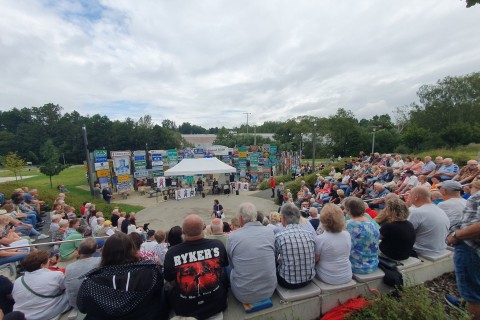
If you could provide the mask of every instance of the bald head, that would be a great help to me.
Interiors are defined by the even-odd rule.
[[[431,203],[431,193],[429,189],[424,187],[419,186],[414,188],[411,191],[410,197],[411,203],[417,207],[427,204]]]
[[[185,236],[186,241],[190,239],[191,240],[203,238],[203,231],[204,223],[200,216],[199,216],[195,214],[191,214],[186,217],[185,217],[182,228]]]
[[[218,218],[214,218],[211,222],[210,229],[211,227],[212,234],[219,234],[223,233],[223,224],[222,220]]]

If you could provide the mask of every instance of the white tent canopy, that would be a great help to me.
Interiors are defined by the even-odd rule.
[[[172,168],[164,172],[164,176],[176,176],[181,175],[190,176],[198,174],[208,174],[229,173],[236,172],[235,168],[229,165],[228,165],[214,157],[210,158],[184,159]]]

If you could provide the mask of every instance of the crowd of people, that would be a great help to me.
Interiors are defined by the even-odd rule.
[[[354,274],[368,274],[377,271],[380,255],[396,260],[420,256],[442,256],[449,245],[454,247],[457,284],[470,312],[478,318],[480,314],[480,269],[471,266],[480,264],[480,181],[478,164],[474,159],[461,169],[450,159],[437,157],[434,164],[429,156],[424,159],[374,154],[369,157],[361,154],[359,158],[347,163],[342,171],[333,170],[325,178],[319,175],[315,184],[309,187],[304,181],[296,198],[281,184],[275,186],[280,204],[279,211],[266,214],[258,211],[252,203],[243,203],[234,217],[226,221],[222,204],[215,198],[209,222],[194,214],[186,215],[182,225],[165,230],[148,230],[148,225],[139,226],[134,215],[114,209],[109,220],[90,203],[85,202],[79,213],[65,202],[65,195],[60,194],[51,211],[44,213],[52,218],[48,236],[54,241],[67,240],[51,251],[22,249],[0,250],[0,264],[21,260],[24,274],[8,287],[13,298],[2,304],[3,313],[23,313],[26,319],[48,319],[72,309],[86,314],[86,319],[167,319],[172,312],[178,316],[200,319],[223,319],[229,289],[237,300],[244,304],[260,304],[271,298],[278,285],[293,290],[307,286],[315,277],[330,285],[348,284]],[[23,190],[21,197],[16,189],[11,201],[4,205],[5,214],[0,215],[0,245],[16,247],[29,242],[25,237],[40,237],[26,231],[42,227],[42,204],[37,194]],[[58,259],[71,262],[65,270],[54,267]],[[25,212],[20,205],[30,197],[29,211]],[[440,195],[438,203],[432,201],[437,191]]]

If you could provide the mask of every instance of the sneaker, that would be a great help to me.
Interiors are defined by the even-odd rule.
[[[444,297],[445,302],[452,308],[462,313],[466,313],[466,310],[465,301],[462,300],[454,296],[449,294],[445,294]]]
[[[49,236],[44,234],[40,234],[37,238],[37,240],[41,240],[49,238]]]

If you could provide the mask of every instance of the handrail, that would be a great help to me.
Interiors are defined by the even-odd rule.
[[[69,240],[58,241],[41,243],[37,243],[26,245],[13,246],[5,247],[0,247],[0,250],[6,250],[22,248],[31,247],[41,246],[50,245],[54,245],[64,243],[80,241],[90,237],[86,237],[86,238],[77,239]],[[104,236],[100,237],[92,237],[90,238],[99,239],[107,238],[110,236]]]

